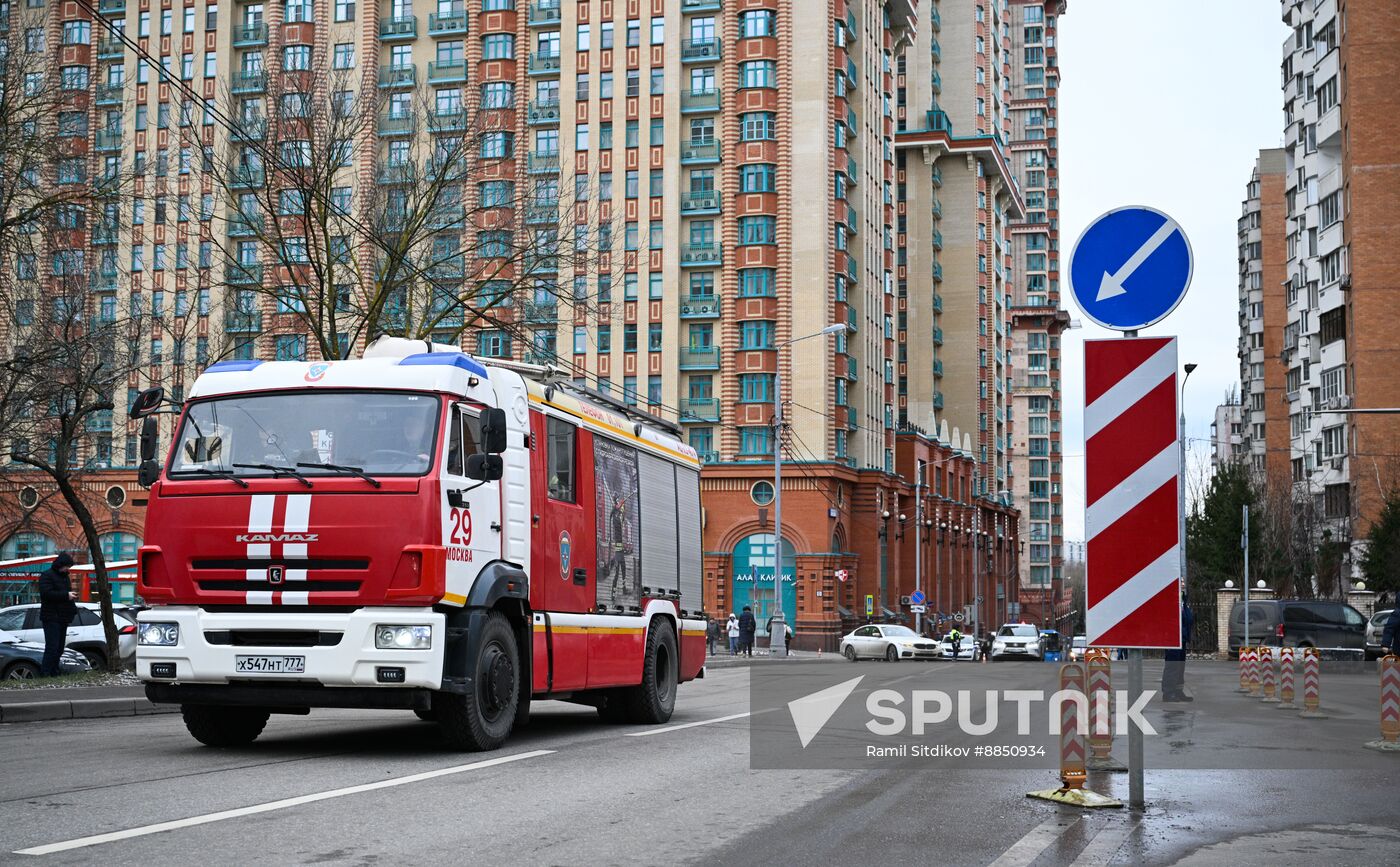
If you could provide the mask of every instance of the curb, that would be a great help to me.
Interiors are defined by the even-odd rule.
[[[83,719],[161,714],[179,712],[178,706],[156,705],[144,698],[109,698],[13,703],[0,705],[0,723],[47,721],[66,719]]]

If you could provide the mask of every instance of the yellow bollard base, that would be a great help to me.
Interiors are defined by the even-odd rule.
[[[1296,710],[1300,707],[1292,702],[1287,702],[1278,704],[1275,709],[1290,710]]]
[[[1263,703],[1279,703],[1280,699],[1273,697],[1266,697],[1260,700]]]
[[[1120,808],[1124,806],[1122,802],[1086,789],[1065,789],[1061,788],[1027,793],[1027,797],[1047,800],[1057,803],[1086,808]]]
[[[1121,772],[1126,771],[1127,767],[1110,755],[1105,757],[1091,757],[1086,760],[1086,769],[1090,771]]]
[[[1383,740],[1377,740],[1365,743],[1365,748],[1381,752],[1400,753],[1400,742],[1395,742]]]
[[[1330,715],[1319,711],[1304,710],[1298,714],[1298,717],[1312,719],[1326,719],[1330,718]]]

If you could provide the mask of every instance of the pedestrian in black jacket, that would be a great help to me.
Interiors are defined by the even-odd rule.
[[[68,553],[60,553],[49,569],[42,573],[38,583],[41,604],[40,618],[44,634],[45,646],[40,672],[40,676],[57,676],[59,672],[59,662],[64,649],[66,630],[75,617],[77,609],[75,602],[77,594],[72,591],[68,573],[74,561]]]
[[[749,606],[744,606],[738,620],[740,632],[740,646],[744,656],[751,657],[756,629],[756,620]]]

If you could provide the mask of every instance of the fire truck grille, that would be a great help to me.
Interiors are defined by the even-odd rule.
[[[242,572],[249,569],[266,569],[272,566],[280,565],[289,568],[312,570],[367,570],[369,566],[369,559],[309,559],[287,560],[232,558],[228,559],[216,559],[194,560],[191,567],[196,570],[234,570]]]
[[[340,643],[344,633],[308,630],[205,630],[204,635],[209,644],[245,647],[298,647],[335,646]]]
[[[199,589],[209,591],[323,591],[354,592],[360,590],[361,582],[353,580],[314,580],[274,583],[267,581],[254,581],[238,579],[206,579],[196,581]]]

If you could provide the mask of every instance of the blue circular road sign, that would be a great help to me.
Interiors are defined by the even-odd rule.
[[[1074,298],[1087,318],[1107,328],[1128,331],[1147,327],[1164,319],[1182,301],[1192,279],[1193,259],[1189,241],[1179,225],[1165,213],[1149,207],[1135,206],[1113,209],[1092,221],[1079,237],[1070,257],[1069,274]]]

